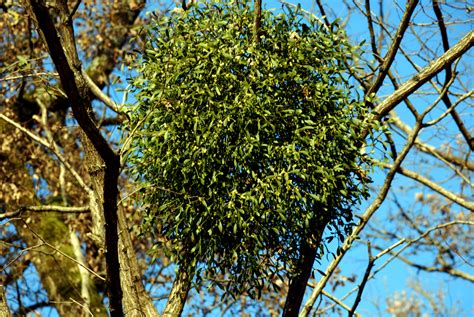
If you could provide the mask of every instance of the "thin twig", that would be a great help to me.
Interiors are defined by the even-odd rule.
[[[387,195],[397,171],[413,145],[421,129],[421,121],[417,120],[411,134],[404,147],[395,161],[392,167],[388,173],[382,186],[377,196],[361,217],[360,216],[361,221],[354,229],[352,233],[347,237],[340,249],[340,252],[329,265],[326,270],[325,274],[318,283],[316,288],[313,291],[304,306],[302,311],[299,316],[302,317],[307,317],[318,297],[333,273],[347,252],[351,247],[353,243],[364,229],[367,223],[373,215],[379,208],[385,199]]]
[[[474,202],[468,201],[457,195],[447,190],[436,183],[421,175],[405,168],[399,167],[397,171],[400,174],[410,178],[424,185],[437,192],[448,199],[469,210],[474,212]],[[395,165],[379,161],[380,165],[387,169],[392,169]]]
[[[380,67],[379,73],[375,80],[367,92],[367,96],[374,94],[379,90],[382,85],[384,80],[387,75],[387,72],[390,68],[394,60],[400,46],[400,45],[415,9],[419,1],[420,0],[410,0],[406,6],[405,12],[396,33],[395,38],[390,47],[387,53],[383,59],[383,63]],[[370,14],[370,12],[367,13]]]
[[[38,136],[3,114],[0,114],[0,119],[1,119],[13,126],[34,141],[39,144],[43,146],[56,156],[59,161],[63,164],[74,177],[78,183],[88,194],[91,190],[80,175],[77,172],[69,163],[62,154],[55,150],[52,144],[46,140]]]
[[[15,76],[11,76],[2,78],[0,78],[0,81],[9,81],[13,80],[22,79],[30,77],[36,77],[49,76],[56,77],[60,76],[56,73],[46,72],[37,72],[39,73],[24,74]]]
[[[108,96],[104,93],[102,91],[95,83],[86,72],[83,69],[82,74],[85,80],[93,94],[101,101],[110,109],[115,112],[122,115],[126,115],[125,113],[121,111],[119,105],[118,105]],[[129,120],[128,116],[127,117]]]
[[[363,291],[370,275],[372,269],[375,263],[375,259],[372,255],[371,248],[370,240],[367,245],[368,251],[369,260],[362,280],[358,287],[358,291],[356,297],[356,298],[351,309],[348,314],[349,317],[352,317],[361,300]]]
[[[30,232],[42,242],[42,244],[52,249],[56,252],[68,259],[79,265],[83,267],[89,272],[98,278],[103,281],[107,280],[106,279],[95,272],[91,269],[86,266],[84,266],[74,258],[65,253],[56,247],[52,245],[45,240],[37,233],[33,230],[31,228],[26,221],[22,220],[23,224],[27,227]]]

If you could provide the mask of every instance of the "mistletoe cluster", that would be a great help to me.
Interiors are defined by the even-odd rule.
[[[314,243],[327,225],[336,233],[346,233],[352,220],[352,208],[368,195],[366,172],[371,168],[360,150],[361,119],[368,113],[364,103],[353,98],[355,94],[348,82],[347,67],[352,50],[343,31],[334,25],[327,29],[287,8],[282,15],[263,10],[258,42],[253,35],[253,9],[247,5],[213,1],[201,3],[184,12],[173,12],[168,16],[156,18],[146,31],[146,47],[136,65],[137,76],[131,80],[137,102],[129,108],[132,143],[129,160],[132,171],[144,188],[143,201],[146,211],[143,217],[145,226],[163,237],[166,243],[158,245],[180,264],[198,268],[198,277],[225,274],[228,278],[227,289],[231,294],[243,291],[253,294],[285,266],[291,275],[291,266],[298,258],[301,243]]]

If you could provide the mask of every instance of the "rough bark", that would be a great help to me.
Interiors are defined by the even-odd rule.
[[[77,264],[70,260],[59,254],[49,247],[45,245],[30,251],[30,259],[38,272],[42,284],[47,293],[50,300],[54,301],[54,305],[60,316],[91,316],[83,307],[84,301],[81,295],[81,289],[82,279]],[[39,235],[49,243],[73,258],[75,257],[73,249],[69,242],[69,230],[62,217],[56,213],[50,213],[34,214],[30,216],[28,220],[29,224],[27,228],[22,221],[16,222],[16,227],[26,244],[30,246],[40,245],[42,243],[33,232]],[[107,316],[106,310],[102,303],[102,298],[97,291],[95,284],[91,283],[89,286],[90,302],[89,307],[94,316]]]
[[[260,0],[254,0],[254,21],[253,30],[254,42],[259,43],[260,39],[261,17],[262,1]]]
[[[179,268],[174,281],[173,284],[164,313],[163,312],[163,317],[177,317],[181,316],[191,285],[194,274],[194,267],[191,267],[183,263]]]
[[[302,247],[301,256],[300,260],[297,266],[298,273],[291,279],[287,296],[284,308],[282,315],[284,317],[289,317],[298,316],[299,310],[301,306],[305,292],[308,280],[310,278],[314,262],[316,257],[317,247],[315,246],[311,246],[306,243]]]
[[[8,306],[7,305],[5,293],[4,286],[0,284],[0,316],[5,317],[11,317],[11,313]]]
[[[311,276],[314,264],[321,241],[322,233],[324,229],[318,229],[317,235],[314,241],[309,242],[307,241],[302,241],[300,254],[300,258],[295,266],[295,272],[290,281],[289,287],[282,315],[282,317],[289,317],[298,316],[299,311],[302,304],[308,281]],[[318,228],[324,228],[325,226],[318,226]]]
[[[159,315],[151,299],[145,289],[141,280],[141,270],[138,265],[136,255],[134,250],[129,232],[129,229],[126,224],[125,217],[123,209],[119,206],[118,221],[119,219],[119,257],[121,268],[121,279],[123,294],[124,315],[132,317],[139,316],[153,317]]]
[[[406,82],[382,102],[374,109],[376,114],[376,119],[380,119],[386,115],[408,96],[440,72],[445,69],[447,64],[452,64],[455,60],[459,58],[473,46],[474,42],[474,31],[471,31],[463,37],[460,41],[441,56],[432,62],[411,79]]]
[[[99,87],[103,87],[107,82],[108,76],[115,66],[118,55],[117,50],[125,43],[129,33],[129,28],[134,22],[143,7],[144,1],[124,2],[120,1],[113,4],[111,11],[111,24],[110,29],[104,37],[106,40],[102,47],[97,48],[99,53],[93,60],[87,72]],[[123,302],[125,313],[130,316],[157,316],[156,310],[141,282],[140,272],[127,228],[122,220],[120,227],[121,232],[119,246],[120,250],[119,261],[123,268],[120,272],[120,282],[126,297]],[[99,246],[103,246],[105,221],[104,214],[105,195],[104,184],[110,185],[106,178],[114,178],[114,166],[110,174],[110,161],[107,161],[108,167],[98,150],[107,150],[108,146],[96,148],[97,144],[90,139],[91,133],[83,129],[82,143],[85,149],[87,166],[91,175],[93,190],[89,195],[91,199],[90,208],[93,218],[92,236]],[[82,89],[82,93],[86,92],[90,94],[89,90],[84,87],[82,80],[77,74],[80,69],[74,44],[74,37],[67,16],[56,29],[50,28],[60,34],[61,44],[66,52],[66,60],[68,64],[65,69],[69,67],[73,74],[74,80],[72,84]],[[74,100],[71,96],[65,97],[51,96],[47,103],[49,111],[60,111],[69,107]],[[54,292],[45,285],[50,299],[54,301],[60,298],[64,298],[63,294]],[[48,276],[50,272],[47,267],[40,265],[36,267],[40,275]],[[60,7],[64,14],[66,6],[65,0],[51,3],[56,9]],[[86,104],[86,120],[93,117],[92,110]],[[53,50],[49,47],[52,55],[60,53],[61,49],[57,47]],[[72,86],[66,87],[62,81],[63,88],[69,93]],[[39,96],[31,96],[33,104]],[[92,131],[92,137],[97,136],[97,131]],[[40,220],[38,224],[41,228],[43,224]],[[57,223],[61,228],[65,223]],[[114,156],[112,165],[116,165]],[[113,201],[116,205],[116,194]],[[84,95],[78,96],[86,100]],[[33,1],[37,4],[42,5],[37,1]],[[109,198],[112,196],[109,189]],[[113,279],[118,282],[119,278]],[[48,39],[43,36],[44,41]],[[58,116],[60,121],[62,116]]]
[[[103,173],[103,187],[93,189],[103,202],[102,209],[105,220],[105,253],[107,273],[107,282],[111,316],[123,316],[122,297],[122,291],[120,283],[120,267],[118,258],[117,207],[118,190],[117,185],[120,164],[119,158],[110,147],[97,128],[93,120],[93,113],[89,96],[90,92],[81,72],[81,66],[76,49],[72,23],[66,1],[57,1],[55,5],[60,19],[56,28],[48,9],[42,1],[30,0],[28,8],[36,23],[58,72],[63,89],[66,93],[76,119],[85,135],[86,144],[91,143],[94,148],[89,150],[89,154],[101,159],[103,164],[89,167]],[[98,175],[91,173],[92,178]],[[94,159],[95,164],[99,159]]]
[[[34,232],[61,251],[70,256],[75,257],[68,238],[68,228],[65,221],[66,214],[57,212],[64,207],[52,205],[45,209],[52,212],[43,211],[38,213],[38,208],[30,212],[24,210],[18,203],[30,206],[38,204],[33,194],[23,196],[17,201],[10,201],[5,206],[14,211],[7,213],[14,224],[18,235],[24,244],[31,248],[24,258],[24,267],[28,267],[30,261],[37,271],[43,287],[46,292],[51,303],[61,316],[91,316],[79,304],[84,304],[80,291],[82,282],[77,264],[62,256],[49,247],[43,246],[39,248],[34,248],[42,243],[33,233]],[[97,290],[95,284],[91,283],[88,288],[90,299],[89,310],[97,317],[107,316],[106,309],[102,302],[103,298]],[[13,171],[22,174],[21,168],[26,169],[27,156],[8,157],[3,163],[3,168],[8,171]],[[34,194],[35,188],[29,178],[21,178],[17,184],[26,192]],[[8,274],[8,285],[12,284],[21,275],[13,274]],[[11,130],[11,126],[4,126],[5,122],[0,120],[0,133],[7,128]],[[10,175],[0,172],[0,179],[7,181]],[[22,314],[24,307],[20,307],[15,313]],[[28,222],[28,229],[23,221]],[[23,220],[13,220],[19,217]],[[2,248],[1,253],[6,250]],[[20,144],[27,141],[23,140]]]

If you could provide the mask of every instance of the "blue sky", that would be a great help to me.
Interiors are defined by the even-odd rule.
[[[460,305],[467,316],[472,310],[472,305],[470,297],[472,290],[469,283],[456,279],[441,273],[430,273],[420,272],[396,260],[391,263],[372,280],[367,284],[362,301],[357,310],[367,316],[379,315],[376,305],[380,305],[381,315],[387,315],[384,309],[385,305],[385,298],[392,297],[395,292],[407,291],[409,295],[411,291],[408,285],[410,280],[416,280],[421,282],[428,292],[435,293],[441,288],[447,292],[444,301],[447,306]],[[344,275],[349,276],[353,273],[360,273],[365,270],[367,263],[367,251],[365,246],[356,246],[345,258],[342,263],[341,268]],[[352,41],[357,44],[363,40],[368,40],[368,33],[366,20],[359,15],[352,14],[346,29]],[[394,64],[402,80],[408,80],[414,73],[413,67],[401,58],[397,58]],[[401,17],[400,12],[391,1],[385,1],[386,19],[396,27]],[[328,14],[334,14],[343,20],[348,16],[343,1],[336,0],[324,3],[334,8],[332,12],[328,10]],[[469,31],[469,27],[465,25],[452,25],[450,33],[451,46]],[[376,214],[377,220],[382,222],[393,206],[387,201]],[[264,1],[264,8],[281,11],[282,4],[277,0]],[[431,96],[412,100],[418,108],[424,107],[436,97]],[[411,204],[417,190],[413,189],[405,193],[401,200],[407,206]],[[412,35],[407,35],[403,43],[405,48],[407,43],[413,43],[413,47],[408,45],[409,50],[416,50],[418,43]],[[301,7],[318,15],[316,7],[311,1],[301,1]],[[400,117],[409,124],[414,123],[413,118],[407,110],[397,111]],[[397,176],[393,186],[409,186],[413,184],[401,176]],[[444,140],[434,138],[433,135],[423,133],[423,137],[436,145],[440,144]],[[384,179],[382,171],[376,170],[374,177],[375,185],[380,184]],[[333,295],[342,297],[348,289],[352,289],[356,284],[350,284]],[[392,88],[388,86],[381,89],[380,94],[382,98],[392,92]],[[434,38],[426,40],[426,45],[439,45],[439,38]],[[425,66],[426,62],[414,56],[414,60],[421,66]],[[355,296],[351,296],[345,301],[350,307]],[[386,256],[377,262],[375,268],[385,262]],[[323,260],[319,269],[323,270],[328,262]],[[297,1],[289,0],[289,3],[297,4]],[[116,100],[120,100],[122,95],[118,94]],[[366,46],[366,51],[370,53],[370,47]],[[419,261],[423,263],[424,259],[420,257]],[[397,143],[404,141],[398,138]],[[472,272],[472,268],[464,268]],[[404,7],[404,2],[399,5]],[[358,281],[362,277],[358,276]],[[362,205],[361,212],[364,210]]]
[[[429,273],[420,272],[403,264],[396,260],[390,264],[374,279],[367,284],[362,301],[357,310],[365,316],[379,316],[374,302],[378,302],[382,311],[381,316],[389,315],[384,311],[385,299],[397,292],[405,291],[410,292],[407,282],[412,279],[421,281],[426,291],[433,293],[438,291],[441,286],[446,292],[445,303],[448,307],[458,302],[467,316],[473,312],[472,299],[472,285],[440,273]],[[362,273],[367,265],[367,254],[365,246],[356,248],[347,255],[343,262],[341,267],[344,275],[348,276],[353,272]],[[357,16],[352,16],[346,30],[355,43],[367,38],[368,33],[365,20]],[[470,29],[469,25],[451,26],[450,35],[451,45],[455,44],[457,40],[467,33]],[[404,59],[397,59],[396,66],[401,78],[408,79],[413,73],[413,69]],[[399,12],[390,1],[386,1],[388,21],[396,25],[400,18]],[[339,11],[333,12],[344,20],[347,14],[341,1],[324,1]],[[406,192],[400,198],[405,206],[411,205],[414,195],[418,191],[414,189]],[[386,202],[378,212],[376,216],[379,221],[383,221],[384,217],[389,213],[393,205]],[[435,145],[439,144],[444,140],[428,133],[422,136]],[[282,4],[274,0],[264,1],[266,8],[274,8],[279,11]],[[411,100],[421,107],[432,101],[434,96]],[[410,114],[406,111],[396,111],[408,124],[413,122]],[[383,174],[378,169],[374,175],[375,185],[380,184],[383,180]],[[400,177],[397,177],[394,186],[413,184]],[[307,10],[315,12],[311,1],[304,1],[301,6]],[[353,284],[333,294],[341,297],[347,290],[358,284]],[[426,40],[426,45],[438,45],[438,39],[434,38]],[[117,102],[122,102],[121,93],[117,92],[112,94]],[[382,88],[381,96],[392,92],[392,88]],[[413,37],[408,37],[403,43],[417,43]],[[354,295],[344,302],[351,307]],[[377,263],[376,268],[384,262],[386,258],[382,258]],[[318,268],[324,270],[327,261],[323,261],[322,265]],[[472,267],[462,267],[473,274]],[[420,66],[426,66],[424,61],[418,60]],[[45,316],[56,316],[52,311],[51,314],[45,313]],[[291,3],[298,4],[293,0],[287,0]],[[455,184],[448,184],[446,186],[454,186]],[[425,259],[420,258],[420,263]],[[402,142],[399,138],[396,142]],[[360,275],[356,281],[360,281]],[[150,8],[155,7],[152,3]]]

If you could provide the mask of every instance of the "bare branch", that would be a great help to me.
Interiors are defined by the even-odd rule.
[[[344,256],[351,247],[353,242],[354,242],[365,227],[367,223],[373,215],[379,208],[385,199],[395,176],[397,170],[401,165],[406,156],[413,145],[421,128],[421,121],[418,120],[404,147],[395,161],[392,167],[388,173],[382,186],[377,196],[361,217],[360,223],[356,226],[351,234],[347,237],[342,246],[339,253],[326,269],[325,274],[318,283],[305,304],[302,311],[299,316],[302,317],[307,317],[313,306],[316,300],[321,293],[334,271],[338,266]]]
[[[474,161],[469,161],[445,151],[442,151],[430,145],[423,142],[418,138],[415,142],[415,147],[421,151],[432,155],[445,161],[449,162],[462,168],[465,168],[469,170],[474,170]],[[411,128],[403,122],[395,112],[390,112],[390,121],[398,128],[403,131],[407,135],[411,133]]]
[[[347,316],[352,317],[361,300],[363,291],[368,280],[372,269],[375,263],[375,259],[372,255],[371,250],[371,246],[370,241],[367,246],[368,250],[368,252],[369,260],[362,280],[358,287],[358,291],[353,305]]]
[[[0,213],[0,220],[7,218],[17,217],[24,212],[32,211],[30,212],[49,212],[72,213],[90,213],[90,206],[79,206],[75,207],[75,206],[70,207],[54,205],[42,205],[40,206],[25,206],[20,208],[15,211],[10,212]]]
[[[69,163],[62,154],[57,151],[56,150],[53,144],[42,138],[38,136],[3,114],[0,113],[0,118],[20,131],[34,141],[48,149],[51,153],[55,155],[61,164],[63,164],[74,177],[78,183],[88,194],[92,191],[80,175],[77,172]]]
[[[88,267],[79,262],[74,258],[65,253],[56,247],[50,244],[37,233],[33,230],[31,228],[26,222],[22,220],[23,224],[27,227],[30,232],[41,241],[42,244],[50,248],[64,257],[68,259],[81,266],[89,272],[98,278],[103,281],[105,281],[105,278],[101,276],[92,270]]]
[[[387,53],[383,59],[383,63],[380,67],[379,73],[375,80],[367,92],[367,96],[369,96],[373,93],[375,93],[379,90],[382,85],[387,73],[391,66],[394,60],[399,48],[414,11],[419,1],[420,0],[410,0],[406,5],[406,9],[396,33],[395,38],[392,43]],[[370,17],[370,12],[368,12],[368,13]]]
[[[322,293],[325,296],[338,305],[344,309],[349,312],[351,312],[351,308],[349,307],[343,302],[331,294],[323,290]],[[361,315],[354,311],[351,314],[357,317],[360,317]]]
[[[414,180],[424,185],[437,192],[448,199],[469,210],[474,212],[474,202],[468,201],[449,191],[445,189],[436,183],[424,177],[417,173],[402,167],[398,167],[397,172]],[[389,163],[379,162],[382,166],[390,170],[395,166]]]
[[[433,266],[429,266],[421,264],[418,264],[399,254],[397,254],[396,259],[401,261],[408,265],[409,265],[419,270],[422,270],[428,272],[435,272],[446,273],[452,276],[453,276],[464,279],[471,282],[474,282],[474,276],[465,272],[463,272],[459,270],[457,270],[450,266],[437,267]],[[388,253],[392,254],[396,254],[393,251]]]
[[[415,243],[428,236],[431,232],[445,228],[455,225],[465,225],[474,226],[474,221],[452,221],[446,223],[440,224],[432,227],[427,230],[414,239],[403,239],[399,240],[396,244],[398,245],[404,243],[406,244],[398,251],[391,251],[394,249],[390,247],[388,250],[382,250],[383,254],[388,253],[392,256],[376,270],[374,271],[373,276],[383,269],[388,264],[395,259],[399,259],[403,261],[403,257],[399,255],[410,246]],[[454,276],[460,277],[470,281],[474,281],[474,277],[466,273],[455,270],[452,268],[445,268],[441,269],[427,269],[427,271],[445,272]],[[377,247],[377,249],[383,249],[378,247]],[[423,269],[422,266],[418,268]],[[409,264],[408,262],[405,263]]]
[[[110,109],[115,112],[119,114],[126,115],[124,112],[120,111],[120,107],[109,97],[104,93],[102,91],[94,82],[84,70],[83,69],[82,74],[87,84],[94,95],[101,101]]]
[[[94,150],[93,154],[97,155],[104,162],[103,187],[95,190],[103,197],[102,209],[105,220],[105,243],[107,249],[105,253],[109,302],[111,316],[123,316],[122,288],[120,282],[120,265],[118,252],[117,205],[118,189],[117,184],[120,166],[120,158],[110,146],[93,121],[91,104],[88,87],[82,74],[80,61],[77,53],[72,20],[70,19],[67,1],[63,0],[56,2],[59,18],[58,29],[55,25],[48,8],[43,1],[35,0],[29,0],[26,7],[36,22],[38,30],[42,35],[60,78],[61,84],[67,95],[70,102],[74,115],[86,137],[85,143],[90,142]]]
[[[369,30],[371,47],[374,58],[381,62],[383,60],[380,56],[378,52],[373,24],[372,15],[370,5],[370,0],[366,0],[365,2],[367,22]]]
[[[452,103],[450,103],[451,105],[445,112],[436,119],[430,121],[425,124],[425,126],[429,126],[437,124],[440,121],[445,118],[448,114],[451,114],[456,111],[454,110],[457,105],[458,105],[464,100],[472,96],[474,92],[474,90],[471,90],[459,98],[454,104]],[[443,99],[445,95],[443,93]]]
[[[408,96],[437,74],[444,69],[445,65],[450,64],[460,57],[472,47],[474,43],[474,31],[470,31],[455,45],[444,54],[435,60],[408,81],[404,83],[401,87],[379,104],[374,110],[377,119],[380,119],[386,115]]]
[[[445,52],[449,50],[449,43],[448,36],[446,28],[444,21],[443,15],[439,6],[438,0],[433,0],[433,9],[437,18],[439,28],[442,40],[443,46]],[[461,133],[464,137],[471,150],[474,151],[474,138],[470,134],[459,115],[456,111],[451,111],[450,113],[453,119]],[[454,77],[451,69],[451,65],[447,64],[445,68],[445,76],[444,87],[448,86],[448,82]],[[448,95],[443,96],[443,101],[448,109],[452,108],[452,104],[450,99]]]

